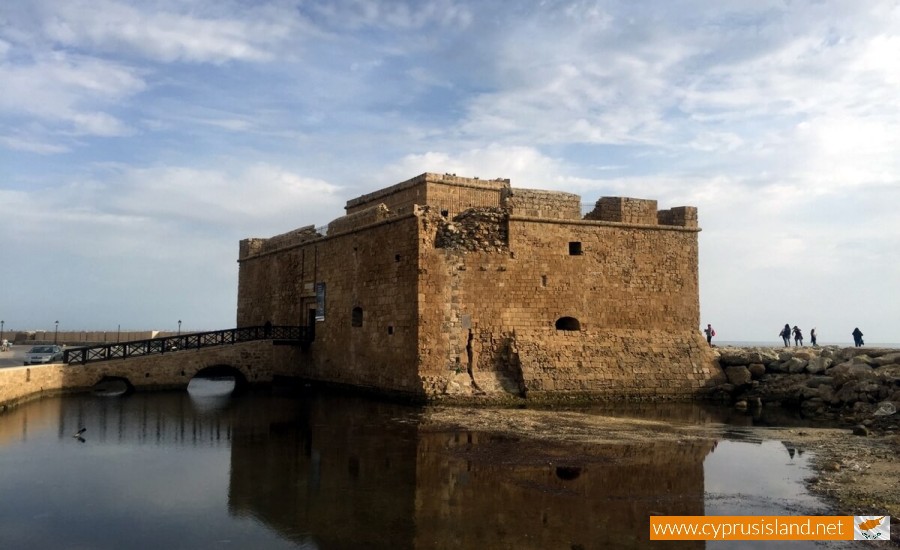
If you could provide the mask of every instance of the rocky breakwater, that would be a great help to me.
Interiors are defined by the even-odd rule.
[[[771,406],[796,408],[806,417],[857,425],[855,431],[865,435],[871,430],[896,432],[900,427],[900,360],[900,349],[846,348],[830,346],[826,347],[774,348],[742,348],[730,347],[716,348],[719,363],[728,381],[715,388],[714,395],[721,399],[732,401],[736,407],[750,409]]]

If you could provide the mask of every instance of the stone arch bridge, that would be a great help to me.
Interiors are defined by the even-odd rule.
[[[46,394],[80,391],[92,388],[105,381],[120,380],[135,389],[175,389],[186,388],[191,379],[198,375],[221,376],[230,375],[235,377],[236,387],[271,382],[274,374],[278,344],[294,347],[306,347],[312,338],[302,327],[266,326],[262,327],[247,327],[202,333],[194,333],[171,337],[66,349],[62,364],[6,368],[0,371],[0,405],[13,403]]]

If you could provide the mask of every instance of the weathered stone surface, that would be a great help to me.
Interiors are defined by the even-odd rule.
[[[760,363],[752,363],[748,365],[748,369],[750,372],[753,379],[756,380],[760,379],[766,372],[766,368],[764,364]]]
[[[875,372],[873,368],[865,364],[855,364],[850,362],[846,362],[827,370],[826,374],[832,377],[833,381],[833,385],[837,387],[841,386],[848,381],[861,379],[875,376]]]
[[[806,372],[813,374],[818,374],[823,372],[831,366],[832,366],[833,360],[826,357],[819,356],[817,357],[811,357],[806,366]]]
[[[733,384],[735,386],[741,386],[750,384],[752,377],[748,368],[743,366],[729,366],[724,369],[729,383]]]
[[[856,425],[852,431],[853,435],[864,436],[870,436],[870,430],[866,426],[862,425]]]
[[[881,355],[873,360],[874,365],[879,367],[887,365],[896,364],[900,364],[900,352],[893,353],[889,353]]]
[[[732,366],[743,366],[748,365],[752,362],[748,354],[743,353],[739,350],[735,349],[736,350],[724,350],[719,353],[719,362],[723,367]]]
[[[767,372],[776,373],[788,373],[788,367],[787,362],[792,358],[788,357],[785,361],[776,361],[766,365]]]
[[[794,374],[803,372],[807,365],[807,360],[800,357],[792,357],[782,365],[788,372]]]

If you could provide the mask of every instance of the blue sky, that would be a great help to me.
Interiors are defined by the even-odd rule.
[[[607,194],[657,199],[661,208],[695,204],[700,218],[701,321],[713,323],[721,340],[773,340],[784,323],[817,329],[823,342],[849,342],[853,326],[860,326],[868,342],[900,342],[900,154],[900,1],[743,1],[573,2],[417,1],[7,0],[0,7],[0,315],[9,329],[61,330],[176,329],[179,318],[187,331],[224,328],[235,325],[238,240],[249,237],[266,237],[309,224],[323,225],[342,214],[345,200],[428,171],[485,178],[510,177],[514,186],[575,192],[588,204]]]

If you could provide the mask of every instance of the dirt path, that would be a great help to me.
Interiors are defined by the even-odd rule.
[[[739,428],[758,439],[782,441],[804,451],[811,452],[816,476],[808,481],[808,489],[833,505],[835,515],[892,515],[892,540],[899,545],[900,537],[900,435],[856,436],[850,429],[828,428],[752,428]],[[691,425],[563,411],[518,409],[441,407],[430,408],[426,414],[426,423],[436,427],[456,427],[470,430],[497,433],[535,440],[603,444],[727,439],[731,427],[721,424]]]

